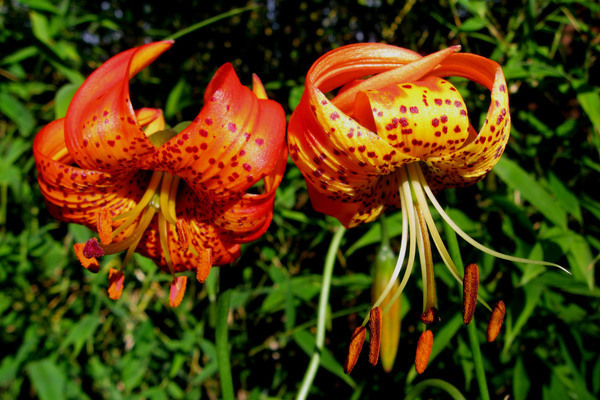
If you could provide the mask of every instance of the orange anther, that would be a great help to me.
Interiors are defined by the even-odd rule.
[[[124,277],[123,272],[112,268],[109,271],[109,283],[108,294],[111,299],[116,300],[120,298],[123,289]]]
[[[442,320],[441,319],[438,314],[438,310],[434,307],[430,307],[423,313],[422,313],[420,318],[423,323],[427,325],[438,323]]]
[[[378,362],[380,350],[381,336],[382,311],[380,307],[375,307],[370,310],[369,329],[370,333],[369,352],[369,361],[371,365],[375,366]]]
[[[350,374],[358,360],[361,351],[365,340],[366,334],[366,328],[363,326],[359,326],[353,332],[349,346],[348,354],[344,364],[344,370],[346,374]]]
[[[170,291],[169,301],[171,307],[177,307],[181,302],[183,298],[185,291],[187,283],[187,277],[183,275],[174,278],[171,284]]]
[[[108,208],[103,208],[98,212],[97,221],[97,228],[100,240],[102,244],[107,245],[112,242],[112,216]]]
[[[203,283],[207,278],[209,274],[210,270],[212,266],[212,249],[208,248],[199,251],[199,261],[196,268],[196,277],[199,283]]]
[[[420,375],[424,372],[427,366],[430,356],[433,344],[433,333],[429,330],[425,330],[421,335],[418,342],[417,347],[415,361],[415,366],[416,370]]]
[[[182,219],[178,219],[176,222],[176,229],[177,233],[178,243],[180,250],[185,251],[189,248],[189,242],[190,232],[189,225],[186,220]]]
[[[468,325],[471,321],[476,308],[479,282],[479,273],[477,264],[473,263],[466,266],[463,281],[463,321],[465,325]]]
[[[502,300],[499,300],[495,305],[490,318],[487,331],[486,337],[488,342],[493,342],[496,338],[502,326],[505,315],[505,306]]]
[[[88,258],[83,254],[83,250],[86,244],[82,243],[76,243],[73,247],[76,255],[79,260],[84,267],[85,268],[94,273],[98,272],[100,268],[97,259],[94,257]]]

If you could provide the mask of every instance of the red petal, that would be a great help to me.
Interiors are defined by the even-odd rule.
[[[83,168],[109,172],[116,172],[141,166],[141,159],[155,152],[155,148],[146,137],[136,119],[129,96],[129,80],[171,46],[173,41],[165,41],[146,45],[123,52],[110,59],[89,76],[76,93],[67,112],[65,127],[65,136],[67,148],[77,164]]]

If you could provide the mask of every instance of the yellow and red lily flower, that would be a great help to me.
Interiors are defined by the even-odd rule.
[[[372,307],[378,308],[393,287],[397,286],[394,300],[402,292],[413,267],[417,248],[419,253],[424,284],[423,321],[428,324],[437,320],[435,287],[430,237],[452,275],[462,284],[462,278],[440,237],[429,209],[430,202],[442,217],[460,236],[479,249],[495,256],[514,261],[525,261],[498,253],[481,245],[465,234],[448,216],[435,198],[434,193],[446,188],[461,187],[476,183],[490,171],[504,151],[510,133],[510,119],[507,87],[501,67],[494,61],[472,54],[459,54],[460,46],[454,46],[424,57],[412,51],[386,44],[362,43],[341,47],[326,54],[316,61],[307,74],[304,94],[288,125],[288,145],[291,156],[305,178],[312,205],[316,210],[336,218],[347,228],[375,220],[387,209],[401,208],[403,220],[400,256],[390,280]],[[457,89],[443,77],[462,76],[491,90],[491,101],[484,124],[477,133],[470,123],[465,103]],[[428,332],[418,353],[419,373],[423,367],[423,360],[432,341]],[[468,281],[470,301],[473,295],[477,298],[476,282]],[[397,279],[409,250],[405,273],[398,287]],[[492,310],[480,297],[480,303]],[[337,89],[337,93],[326,95]]]
[[[242,86],[230,63],[220,67],[206,89],[203,108],[194,120],[180,132],[166,128],[162,110],[149,108],[133,109],[129,94],[129,80],[173,45],[172,40],[149,44],[123,52],[110,59],[89,76],[76,93],[64,118],[51,122],[36,135],[33,148],[41,191],[53,216],[60,220],[84,225],[98,232],[100,241],[94,238],[74,246],[76,254],[86,268],[98,272],[98,256],[126,251],[121,269],[110,269],[110,298],[119,298],[123,285],[123,269],[135,251],[154,260],[159,267],[173,276],[170,293],[170,304],[175,307],[181,300],[188,279],[179,272],[194,270],[198,281],[204,282],[211,267],[231,263],[240,255],[240,244],[255,240],[265,232],[272,218],[275,191],[283,175],[288,152],[284,142],[286,120],[282,106],[267,98],[259,79],[255,75],[252,90]],[[249,193],[249,189],[257,183],[262,184],[262,193]]]

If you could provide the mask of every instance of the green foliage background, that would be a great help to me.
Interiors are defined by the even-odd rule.
[[[290,114],[302,93],[304,73],[321,54],[340,45],[362,41],[383,41],[427,54],[454,44],[502,63],[511,94],[512,136],[503,158],[486,179],[475,186],[437,195],[457,223],[478,241],[507,253],[566,265],[573,275],[530,265],[519,265],[492,259],[459,240],[464,261],[480,263],[483,291],[488,299],[502,298],[507,306],[507,320],[498,341],[480,346],[491,399],[594,399],[600,397],[600,305],[595,268],[600,248],[600,139],[600,5],[594,1],[468,1],[464,0],[414,1],[375,0],[267,1],[260,5],[238,1],[149,1],[133,4],[115,1],[0,0],[0,399],[186,399],[223,397],[217,338],[228,332],[231,376],[236,399],[290,399],[296,396],[313,350],[318,298],[325,255],[337,223],[313,211],[298,169],[290,163],[278,194],[272,226],[262,239],[243,248],[243,256],[233,265],[214,269],[206,285],[191,283],[180,307],[170,309],[165,292],[170,279],[145,258],[135,256],[121,300],[114,302],[107,297],[107,269],[118,259],[105,259],[97,276],[82,269],[72,254],[72,243],[89,238],[87,230],[55,221],[47,212],[37,185],[31,146],[36,132],[46,123],[64,115],[71,96],[86,76],[111,56],[128,48],[167,37],[215,15],[244,7],[249,9],[189,33],[131,83],[134,104],[163,108],[169,123],[192,119],[200,109],[202,93],[214,71],[224,62],[232,61],[243,82],[250,82],[252,72],[258,73],[272,97]],[[337,257],[327,318],[326,350],[308,398],[381,398],[381,393],[395,393],[398,398],[449,398],[434,378],[453,386],[468,399],[487,397],[477,384],[469,334],[460,320],[461,289],[436,259],[437,283],[442,324],[434,328],[434,355],[425,374],[417,376],[412,366],[419,327],[420,277],[415,274],[406,291],[400,350],[393,371],[388,374],[361,361],[350,377],[341,368],[350,334],[369,307],[372,264],[380,236],[378,223],[346,231]],[[487,109],[486,92],[463,81],[455,81],[468,104],[474,126]],[[477,335],[482,343],[488,313],[482,308],[476,312]],[[398,214],[387,218],[396,250],[399,242]]]

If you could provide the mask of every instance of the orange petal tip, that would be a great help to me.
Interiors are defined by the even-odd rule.
[[[415,366],[416,370],[420,375],[424,372],[427,366],[430,357],[433,344],[433,333],[429,330],[425,330],[421,335],[418,342],[415,360]]]
[[[344,370],[346,374],[350,374],[357,362],[365,340],[366,336],[366,327],[362,326],[358,326],[354,331],[352,335],[347,356],[344,365]]]
[[[479,280],[479,273],[477,264],[472,263],[466,266],[463,281],[463,321],[465,325],[468,325],[471,321],[473,317],[477,303]]]
[[[124,276],[123,272],[112,268],[109,271],[109,284],[108,293],[110,298],[114,300],[118,300],[122,293],[124,281]]]
[[[177,307],[181,302],[183,298],[185,291],[187,283],[187,277],[183,275],[174,278],[171,284],[170,290],[169,301],[171,307]]]
[[[99,272],[100,267],[98,262],[95,257],[87,258],[89,257],[84,256],[83,251],[86,244],[82,243],[76,243],[73,247],[75,253],[79,261],[80,261],[84,268],[88,269],[91,272],[95,273]]]
[[[505,306],[502,300],[501,300],[496,303],[493,309],[489,322],[486,337],[487,341],[491,343],[495,340],[503,324],[504,319],[505,315]]]
[[[378,361],[380,352],[381,334],[382,312],[381,307],[375,307],[370,310],[369,329],[370,333],[369,350],[369,361],[372,366],[376,365]]]
[[[262,83],[258,75],[254,74],[252,76],[252,89],[253,93],[257,96],[258,99],[266,99],[268,98],[266,92]]]

